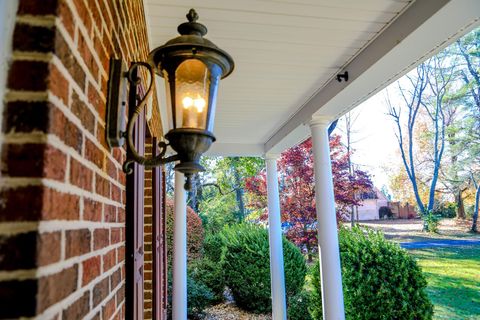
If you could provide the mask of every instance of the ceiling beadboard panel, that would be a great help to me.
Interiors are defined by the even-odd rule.
[[[209,31],[206,37],[230,54],[236,60],[234,73],[220,83],[214,134],[220,144],[264,144],[276,129],[290,119],[307,100],[341,70],[344,65],[354,57],[408,6],[413,1],[401,0],[270,0],[145,0],[145,9],[149,29],[150,45],[152,49],[177,36],[176,27],[186,20],[185,16],[190,8],[195,8],[200,17],[198,21],[206,25]]]

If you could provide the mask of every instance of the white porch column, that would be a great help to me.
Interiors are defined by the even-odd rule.
[[[187,237],[186,232],[187,228],[186,211],[186,193],[184,189],[185,178],[183,174],[175,170],[174,210],[174,223],[173,246],[173,281],[172,304],[172,311],[173,319],[183,320],[187,320]]]
[[[315,181],[316,204],[320,267],[322,295],[323,319],[330,320],[345,320],[341,270],[335,206],[332,170],[330,156],[329,140],[327,131],[330,123],[329,119],[319,118],[312,118],[310,125],[312,136],[314,161]]]
[[[277,156],[266,155],[267,187],[268,209],[269,233],[270,257],[271,288],[272,300],[272,314],[273,320],[286,320],[287,316],[284,267],[282,237],[280,207],[278,183],[277,164],[276,162]]]

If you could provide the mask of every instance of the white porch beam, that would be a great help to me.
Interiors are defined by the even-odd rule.
[[[264,154],[264,147],[262,143],[253,144],[229,143],[214,142],[211,146],[209,150],[204,154],[207,156],[218,156],[231,157],[235,156],[244,157],[262,157]]]
[[[331,80],[321,88],[301,106],[297,112],[266,141],[264,148],[265,153],[278,153],[301,141],[309,135],[308,122],[313,115],[321,115],[333,118],[338,118],[381,90],[423,61],[457,39],[457,38],[480,24],[480,0],[417,0],[366,47],[347,64],[337,71],[341,74],[344,70],[349,72],[349,81],[338,82],[333,75]]]
[[[186,193],[184,189],[185,178],[183,174],[175,170],[174,210],[174,223],[173,246],[173,275],[172,310],[173,319],[183,320],[187,320],[187,234]]]
[[[314,161],[316,206],[317,218],[318,239],[322,296],[323,319],[334,320],[345,320],[341,269],[338,238],[332,172],[330,156],[329,138],[327,132],[330,121],[324,118],[314,118],[310,123],[310,127],[312,136]]]
[[[281,219],[277,166],[277,155],[266,155],[267,187],[269,234],[270,256],[271,290],[272,298],[272,314],[273,320],[287,320],[286,298],[284,266],[282,238]]]

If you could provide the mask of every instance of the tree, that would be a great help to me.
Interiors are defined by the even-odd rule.
[[[452,68],[446,50],[421,64],[411,73],[406,75],[405,80],[397,82],[399,92],[402,102],[394,105],[387,93],[386,101],[389,109],[388,113],[396,124],[396,136],[403,164],[412,187],[415,198],[421,216],[434,209],[437,186],[443,157],[445,152],[446,134],[448,119],[445,111],[448,106],[446,102],[453,76]],[[416,154],[419,148],[415,144],[415,130],[418,126],[418,120],[421,115],[426,121],[428,147],[429,151],[428,158],[423,164],[423,170],[430,170],[427,204],[423,202],[420,196],[418,184]],[[402,120],[406,115],[406,121]]]
[[[278,162],[281,211],[282,219],[286,232],[286,237],[302,249],[307,255],[310,262],[317,246],[316,225],[315,194],[314,165],[311,139],[307,139],[300,144],[289,149],[282,154]],[[330,140],[331,155],[335,197],[337,208],[337,220],[339,221],[349,213],[350,206],[359,205],[361,200],[356,199],[353,195],[352,190],[358,193],[371,190],[372,184],[367,173],[360,170],[354,170],[350,175],[346,149],[341,143],[340,135],[333,135]],[[266,220],[267,216],[266,191],[266,173],[263,169],[257,176],[246,179],[246,188],[249,193],[249,206],[264,211],[259,220]]]

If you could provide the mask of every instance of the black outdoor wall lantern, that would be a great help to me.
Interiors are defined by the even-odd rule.
[[[122,169],[128,174],[132,172],[131,165],[135,162],[150,168],[174,161],[178,161],[174,169],[186,175],[185,189],[190,190],[192,175],[204,170],[199,161],[202,154],[207,151],[215,139],[213,131],[217,92],[219,80],[226,77],[233,71],[234,63],[231,56],[203,37],[207,32],[207,27],[197,22],[198,16],[193,8],[187,15],[188,21],[178,26],[179,36],[150,52],[147,62],[133,62],[127,72],[120,59],[111,59],[108,85],[106,134],[109,147],[121,147],[127,140],[127,158]],[[169,144],[162,142],[159,145],[161,152],[156,156],[147,158],[139,154],[135,147],[133,138],[134,126],[146,106],[153,91],[155,73],[165,79],[167,104],[171,111],[168,116],[171,127],[165,137]],[[130,112],[126,129],[124,123],[126,100],[119,96],[126,91],[126,80],[130,84],[130,88],[136,90],[136,86],[140,85],[140,79],[137,75],[140,66],[146,68],[150,75],[150,82],[145,94],[135,105],[134,112]],[[177,154],[165,157],[167,146],[171,147]]]

